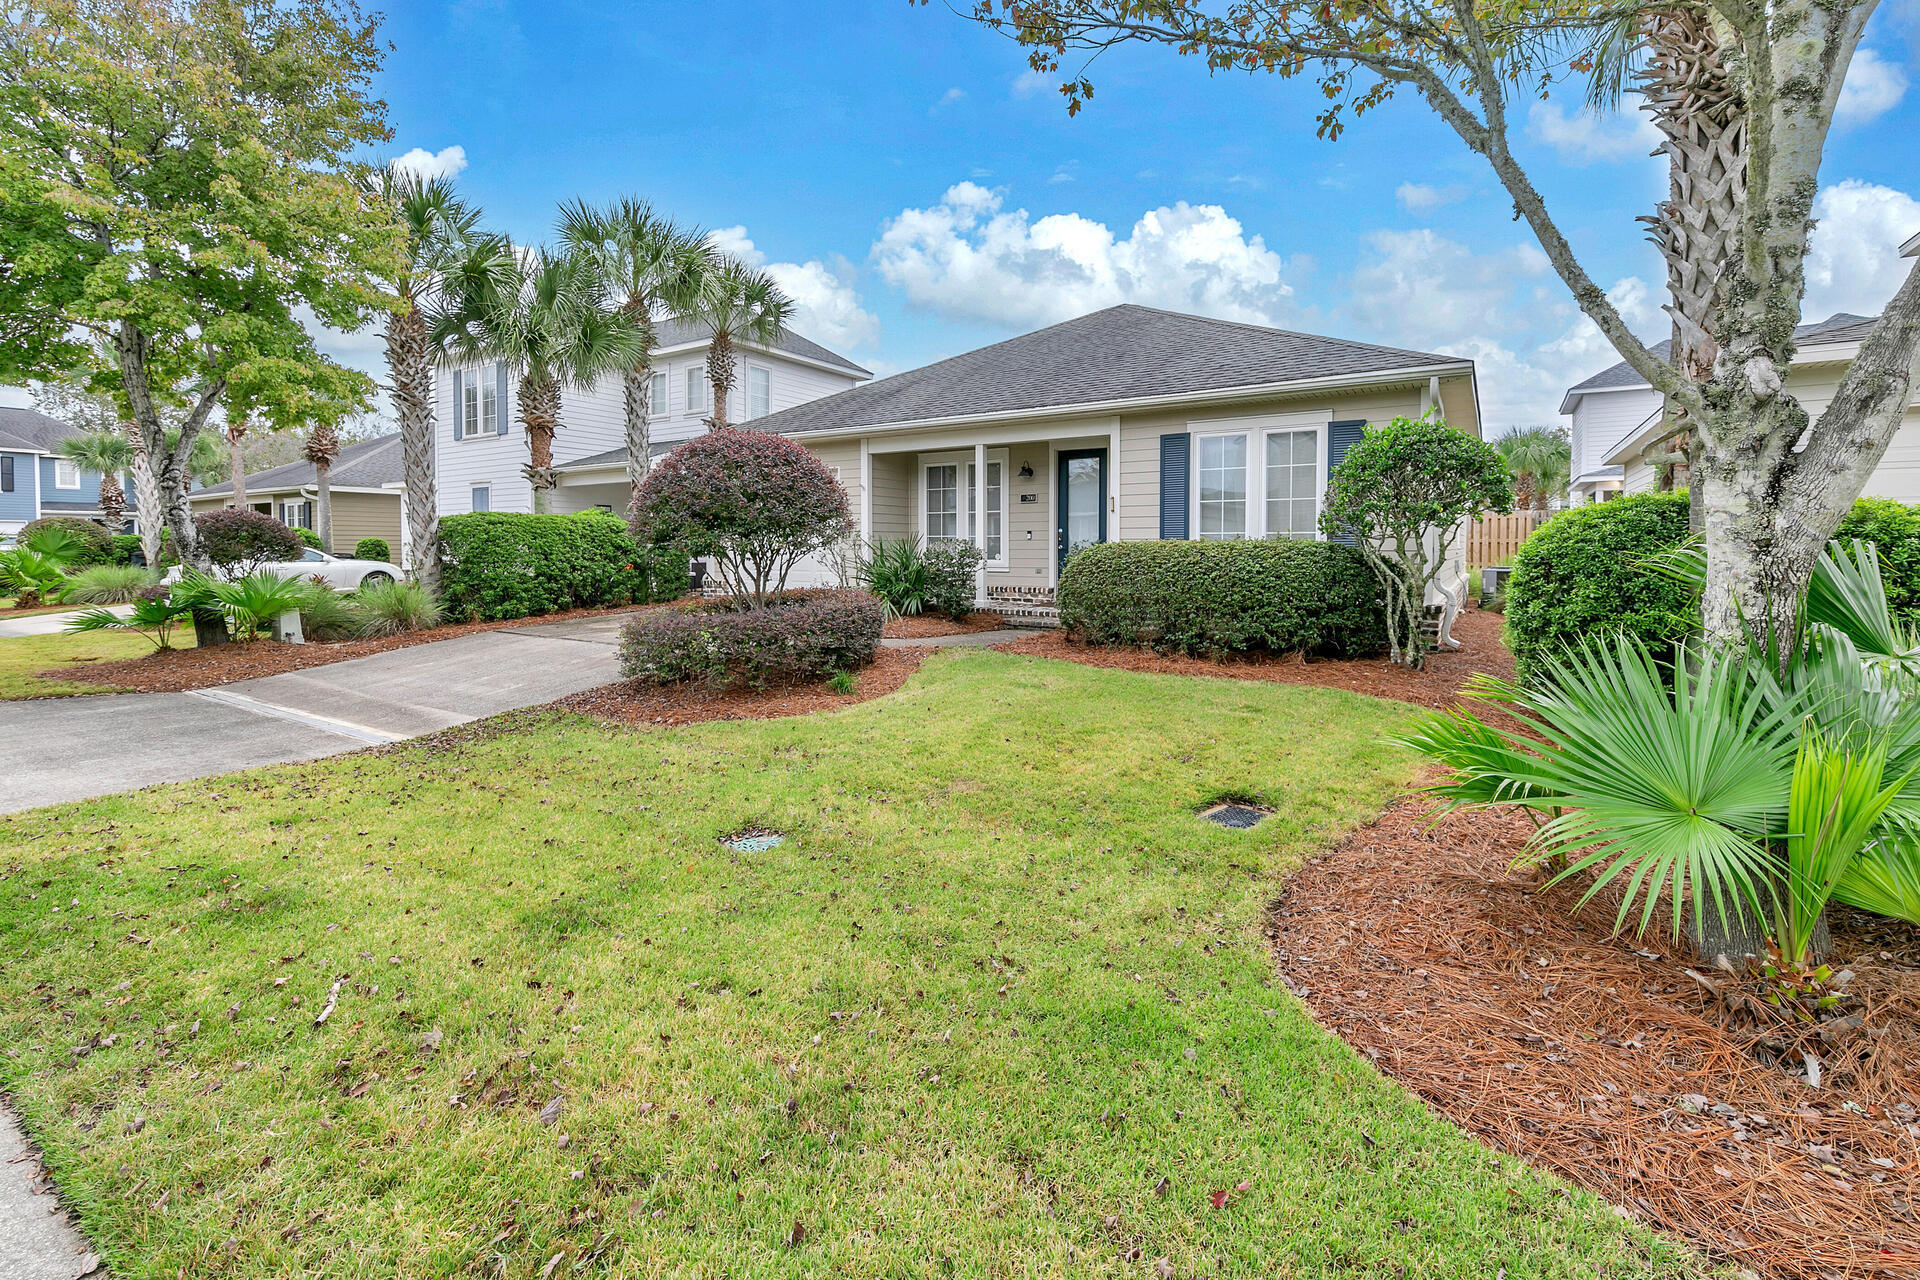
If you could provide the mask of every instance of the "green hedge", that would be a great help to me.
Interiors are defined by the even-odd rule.
[[[1074,554],[1062,573],[1057,593],[1062,625],[1079,638],[1098,644],[1147,645],[1159,650],[1213,655],[1251,650],[1355,656],[1379,652],[1386,647],[1385,621],[1375,578],[1357,551],[1342,544],[1293,540],[1239,542],[1150,541],[1098,543]]]
[[[315,550],[326,551],[326,548],[317,532],[309,528],[296,526],[293,530],[294,534],[304,546]]]
[[[601,607],[677,597],[686,590],[686,556],[678,556],[677,579],[672,550],[663,548],[650,555],[635,544],[623,521],[603,512],[563,515],[480,513],[445,516],[439,521],[443,600],[449,616],[457,619],[502,620],[584,607]]]
[[[112,537],[100,522],[78,516],[64,515],[42,516],[28,523],[19,530],[17,541],[23,544],[42,531],[55,530],[65,533],[79,544],[77,554],[69,567],[77,569],[113,563]]]
[[[1842,521],[1835,534],[1837,540],[1863,539],[1875,543],[1882,561],[1882,574],[1890,608],[1898,621],[1908,627],[1920,628],[1920,508],[1884,498],[1861,498]]]
[[[1670,646],[1691,631],[1696,610],[1688,587],[1639,562],[1680,545],[1688,536],[1688,496],[1683,492],[1641,494],[1572,509],[1554,517],[1525,540],[1514,557],[1506,595],[1506,638],[1523,679],[1531,676],[1543,659],[1589,637],[1623,630],[1657,647]]]
[[[391,562],[389,543],[385,539],[374,537],[366,537],[358,540],[353,549],[352,558],[359,559]]]

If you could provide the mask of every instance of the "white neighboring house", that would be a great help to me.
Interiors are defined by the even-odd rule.
[[[1660,488],[1658,464],[1647,460],[1665,450],[1664,398],[1622,361],[1567,390],[1559,411],[1571,417],[1572,475],[1568,501],[1577,505]],[[1815,418],[1824,411],[1877,318],[1839,313],[1819,322],[1801,325],[1795,333],[1797,349],[1786,387]],[[1867,485],[1864,495],[1920,504],[1920,377],[1902,425]],[[1920,257],[1920,234],[1900,247],[1902,257]],[[1649,349],[1665,360],[1671,343],[1663,342]]]
[[[529,460],[527,437],[514,403],[517,372],[498,363],[442,368],[435,373],[436,489],[440,516],[483,511],[531,513],[533,490],[523,471]],[[561,424],[554,440],[557,483],[550,509],[557,514],[599,509],[624,515],[631,494],[627,479],[622,379],[610,374],[589,391],[563,390]],[[775,412],[851,388],[873,376],[867,369],[797,334],[788,331],[770,348],[736,342],[737,381],[727,415],[729,422],[744,425]],[[651,410],[651,452],[657,457],[705,430],[711,392],[704,365],[712,329],[673,318],[658,325]]]

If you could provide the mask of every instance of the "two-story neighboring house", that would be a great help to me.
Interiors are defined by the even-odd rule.
[[[1572,418],[1573,477],[1569,498],[1576,505],[1663,487],[1661,462],[1670,432],[1664,423],[1664,399],[1623,361],[1568,390],[1560,411]],[[1815,418],[1824,410],[1877,318],[1840,313],[1819,322],[1798,327],[1795,337],[1797,348],[1786,387]],[[1866,496],[1891,498],[1910,503],[1920,502],[1920,385],[1903,424],[1865,489]],[[1664,360],[1668,343],[1649,348]]]
[[[0,536],[10,536],[32,521],[46,516],[69,515],[99,520],[100,474],[82,469],[57,453],[61,441],[81,433],[80,429],[28,408],[0,407]],[[133,496],[129,488],[127,495],[128,516],[132,516]]]
[[[436,373],[436,487],[440,515],[480,511],[531,512],[533,490],[523,471],[529,460],[526,436],[515,410],[516,372],[500,363],[446,368]],[[622,379],[611,375],[588,391],[564,390],[560,428],[554,442],[557,482],[551,507],[556,514],[600,509],[623,515],[631,494],[627,480]],[[736,342],[738,377],[727,421],[743,424],[856,385],[872,377],[868,370],[796,333],[787,332],[770,348]],[[711,410],[705,360],[712,329],[672,318],[659,324],[651,392],[651,451],[656,457],[703,431]]]

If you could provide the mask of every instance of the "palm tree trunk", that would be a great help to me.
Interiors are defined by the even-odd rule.
[[[143,555],[149,567],[158,567],[165,523],[161,515],[159,489],[137,424],[125,420],[121,425],[132,446],[133,458],[130,470],[133,482],[137,526]]]
[[[549,374],[529,374],[520,379],[520,416],[526,432],[530,459],[524,472],[532,486],[533,507],[536,514],[547,514],[551,505],[551,491],[555,483],[553,471],[553,444],[558,426],[561,393],[558,382]]]
[[[727,404],[736,374],[731,335],[723,329],[716,331],[711,341],[706,363],[713,401],[710,417],[715,428],[727,427]]]
[[[315,517],[316,521],[316,532],[322,544],[322,549],[328,553],[333,554],[331,515],[330,462],[316,462],[315,467],[317,496]]]
[[[242,441],[247,431],[247,425],[243,420],[228,423],[226,434],[230,457],[230,478],[232,486],[231,507],[244,508],[249,505],[247,492]]]
[[[436,427],[432,399],[431,345],[426,321],[415,306],[389,315],[385,336],[392,395],[402,437],[404,489],[412,579],[431,595],[439,592],[438,530],[434,448]]]
[[[126,504],[123,490],[118,477],[110,471],[102,473],[99,489],[99,501],[104,521],[112,533],[118,533],[123,522]]]
[[[637,502],[639,490],[650,468],[650,396],[652,373],[652,351],[656,340],[649,306],[644,298],[629,299],[623,310],[641,334],[642,354],[632,367],[625,372],[623,380],[626,444],[628,456],[627,470],[631,489],[629,509]]]

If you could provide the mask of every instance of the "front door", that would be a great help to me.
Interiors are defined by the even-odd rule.
[[[1057,563],[1063,568],[1071,553],[1091,543],[1105,541],[1107,537],[1107,452],[1104,448],[1061,452],[1058,456],[1057,535]]]

